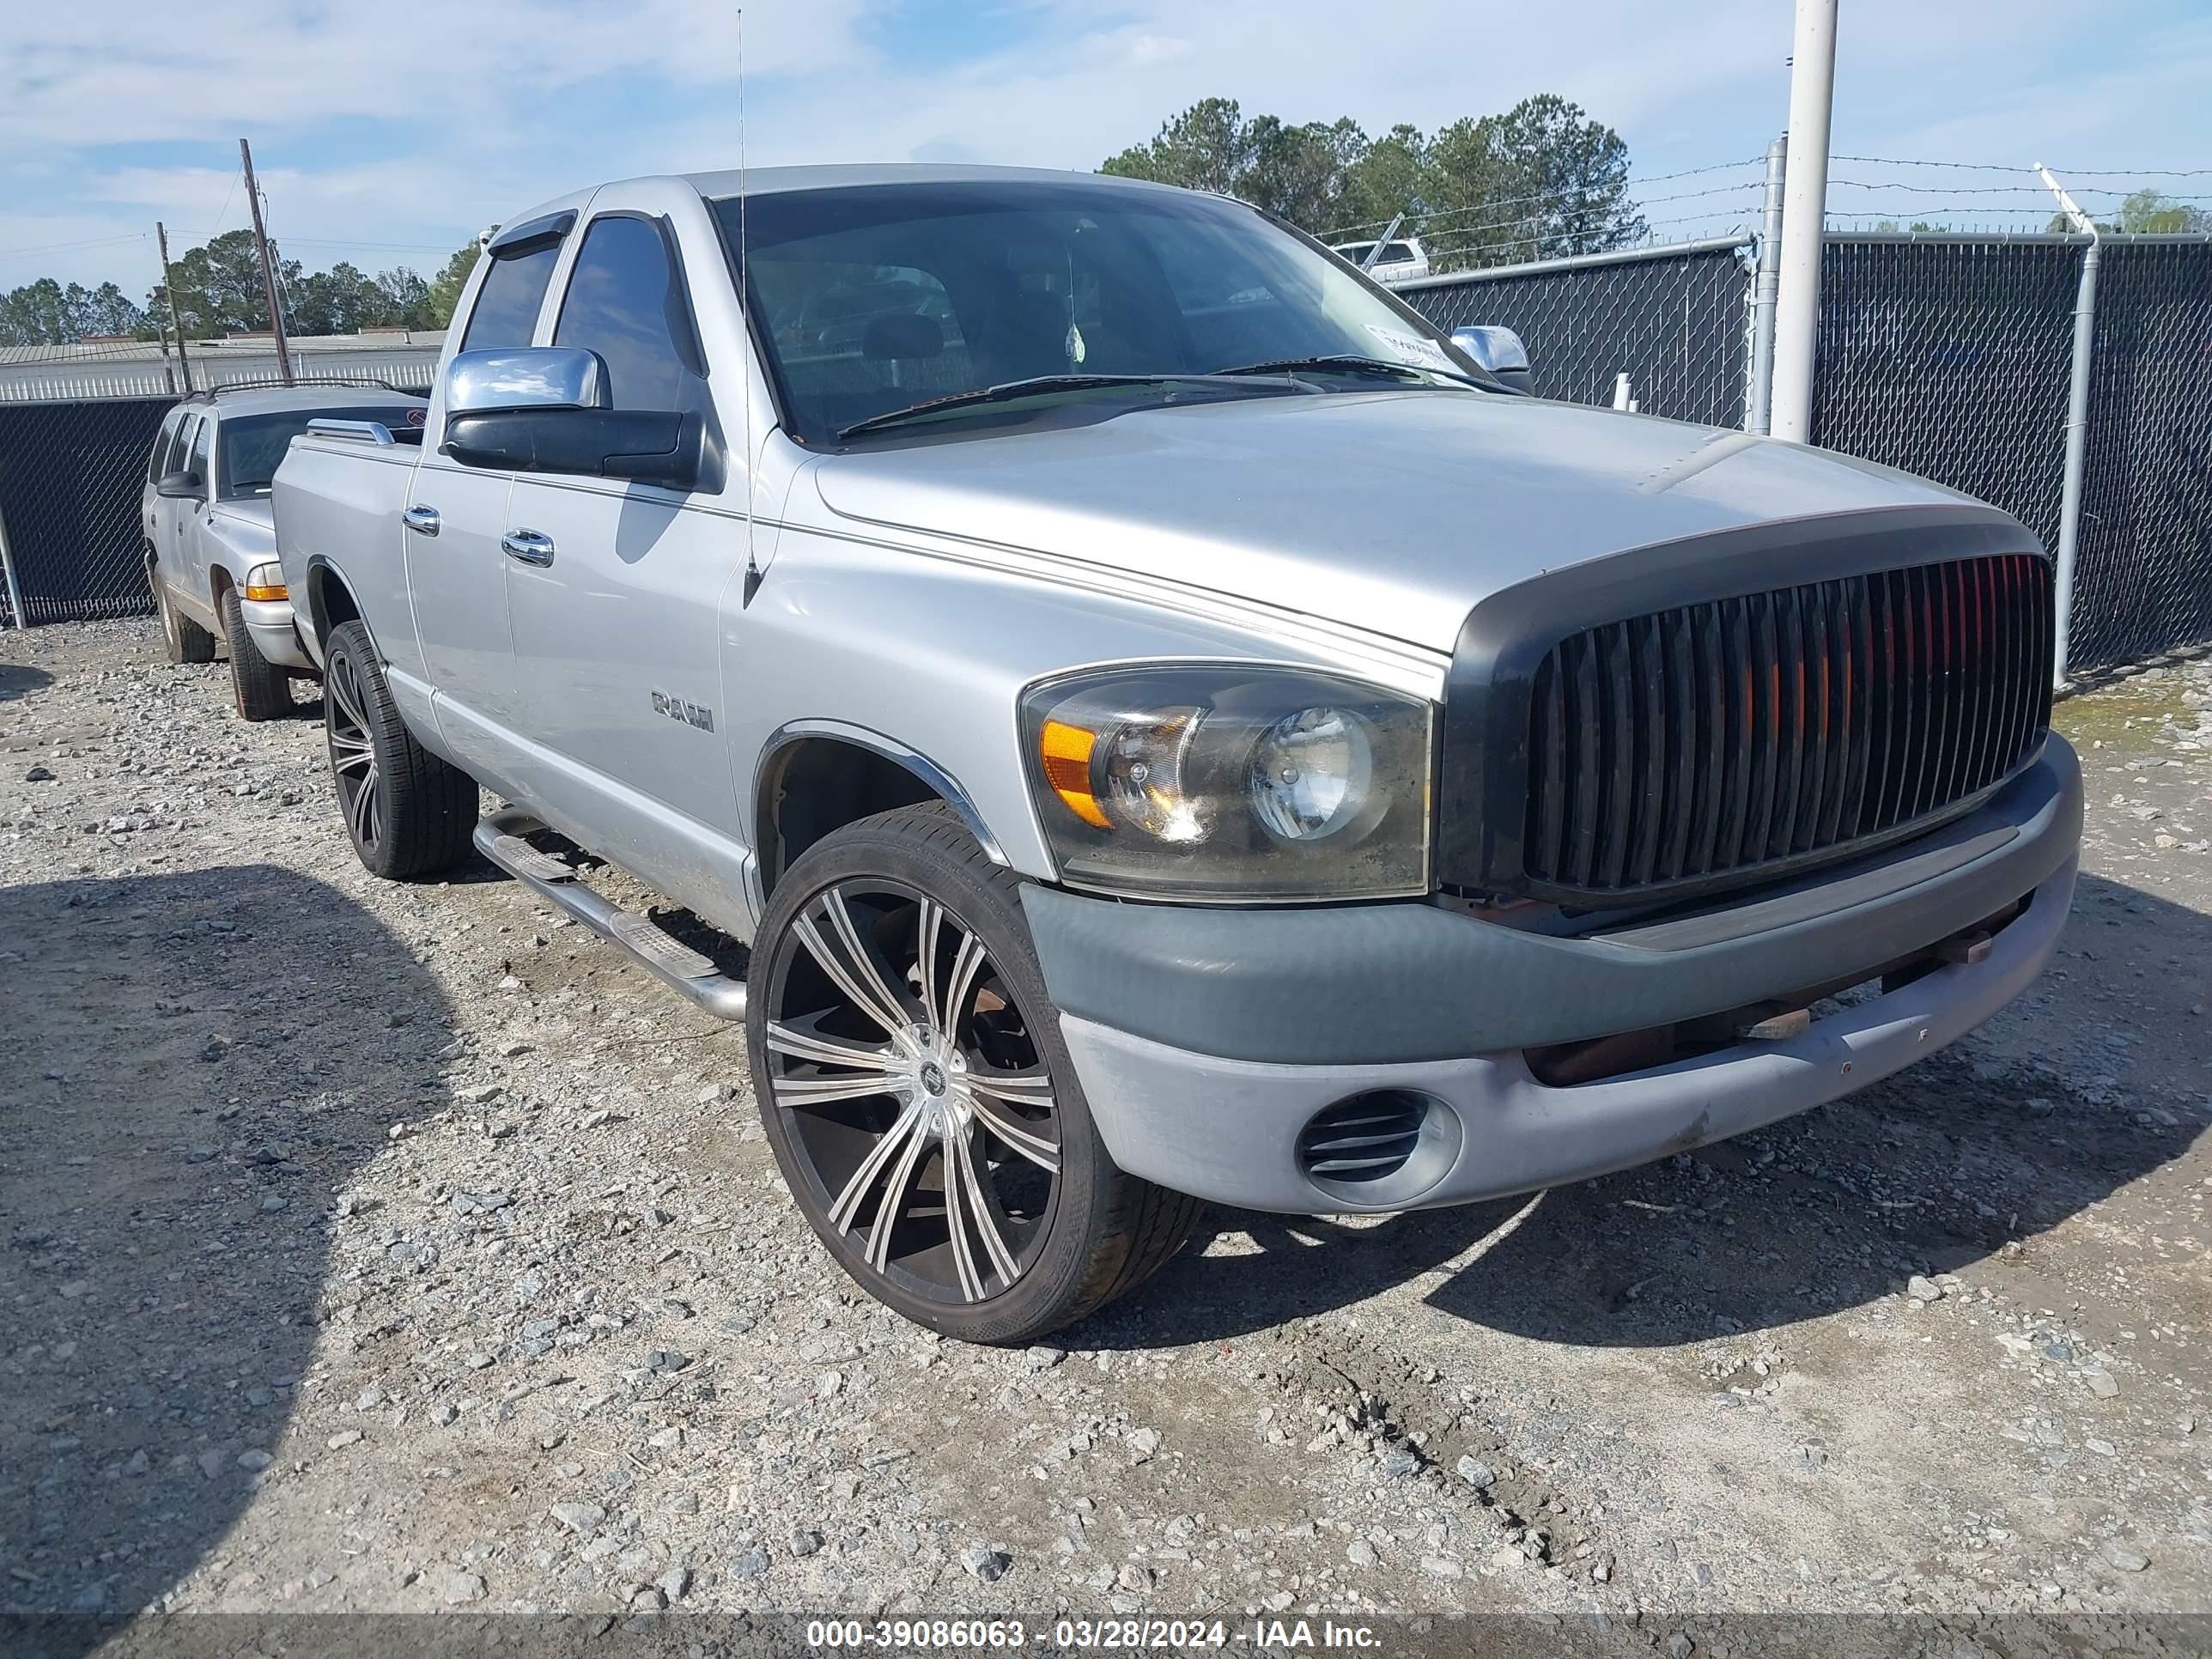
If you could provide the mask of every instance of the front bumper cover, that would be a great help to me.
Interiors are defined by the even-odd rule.
[[[240,599],[240,607],[248,631],[263,657],[272,664],[295,670],[313,671],[314,665],[299,636],[294,610],[289,600],[250,600]]]
[[[1023,899],[1079,1079],[1104,1142],[1123,1169],[1176,1189],[1251,1208],[1311,1214],[1427,1207],[1519,1193],[1595,1176],[1743,1132],[1833,1099],[1911,1064],[1982,1023],[2034,980],[2057,948],[2075,884],[2081,806],[2081,772],[2071,749],[2054,736],[2039,763],[1975,816],[1924,839],[1727,907],[1606,938],[1564,939],[1516,932],[1418,903],[1311,910],[1212,910],[1125,904],[1028,888]],[[1820,983],[1840,983],[1936,945],[2032,893],[2030,907],[1997,933],[1982,960],[1948,965],[1816,1022],[1795,1039],[1742,1044],[1692,1060],[1566,1088],[1546,1085],[1530,1073],[1522,1049],[1697,1018]],[[1450,1115],[1450,1152],[1361,1199],[1317,1188],[1299,1169],[1295,1143],[1313,1114],[1350,1096],[1376,1090],[1413,1091]]]

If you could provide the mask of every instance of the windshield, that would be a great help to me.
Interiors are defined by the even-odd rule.
[[[1208,195],[1073,183],[989,181],[834,187],[769,193],[745,204],[749,295],[785,407],[801,441],[824,444],[860,422],[934,399],[1051,376],[1193,376],[1249,365],[1330,357],[1376,359],[1433,373],[1435,386],[1465,391],[1468,378],[1488,379],[1418,313],[1380,293],[1322,248],[1243,204]],[[1164,398],[1172,388],[1085,386],[1042,395]],[[738,246],[738,203],[728,198],[714,203],[729,246]],[[1376,380],[1322,369],[1324,383],[1372,391]],[[1223,396],[1268,395],[1261,386],[1222,392]],[[941,419],[974,419],[975,408]]]
[[[419,406],[374,406],[349,405],[335,408],[300,410],[267,415],[227,417],[221,422],[222,473],[221,495],[224,499],[265,495],[293,438],[304,434],[311,419],[331,418],[376,421],[392,429],[405,430],[412,419],[419,424],[422,411]]]

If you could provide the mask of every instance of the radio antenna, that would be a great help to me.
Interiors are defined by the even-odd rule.
[[[738,284],[744,339],[743,381],[746,538],[746,570],[742,602],[748,607],[762,578],[754,550],[755,476],[759,459],[753,435],[753,392],[752,359],[757,339],[751,327],[746,225],[747,176],[743,7],[736,13],[738,189]]]

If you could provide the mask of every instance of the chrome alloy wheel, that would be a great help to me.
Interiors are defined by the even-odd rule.
[[[837,882],[810,898],[785,933],[768,975],[767,1071],[774,1109],[799,1165],[801,1197],[854,1272],[877,1274],[910,1293],[946,1302],[981,1303],[1012,1287],[1042,1249],[1060,1190],[1061,1150],[1053,1082],[1025,1019],[980,936],[938,900],[887,877]]]
[[[325,674],[325,725],[330,763],[341,808],[356,842],[365,851],[377,847],[382,829],[378,800],[379,767],[366,712],[368,701],[363,693],[356,665],[349,655],[332,653]]]

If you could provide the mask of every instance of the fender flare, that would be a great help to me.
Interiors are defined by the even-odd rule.
[[[808,738],[826,738],[867,750],[902,767],[950,805],[993,863],[1006,867],[1011,863],[968,791],[954,776],[925,754],[898,739],[875,730],[839,720],[807,718],[790,720],[778,726],[763,743],[752,775],[754,811],[757,817],[763,801],[769,798],[782,755]]]

